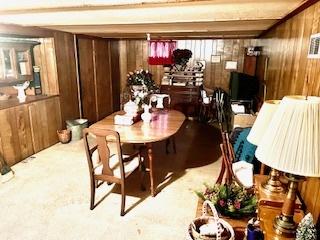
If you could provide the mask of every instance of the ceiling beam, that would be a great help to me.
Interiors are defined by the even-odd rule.
[[[54,31],[48,29],[37,27],[24,27],[19,25],[11,24],[0,24],[0,35],[3,36],[10,36],[31,37],[52,37]]]
[[[259,20],[237,21],[227,21],[205,22],[197,22],[175,23],[142,24],[117,24],[95,25],[83,25],[61,26],[44,26],[44,27],[57,30],[70,32],[74,33],[78,33],[85,34],[92,32],[99,33],[115,33],[119,34],[124,33],[144,33],[142,34],[151,33],[164,33],[197,32],[215,32],[222,31],[220,32],[237,31],[263,31],[276,22],[276,20],[269,20]]]
[[[14,2],[7,2],[5,6],[0,6],[0,15],[18,14],[22,14],[28,11],[28,13],[42,13],[51,12],[82,11],[99,10],[135,8],[143,8],[166,7],[170,7],[179,6],[207,4],[216,3],[222,2],[223,0],[171,0],[147,0],[141,1],[137,0],[127,1],[115,0],[100,2],[99,4],[95,3],[90,3],[90,1],[84,1],[74,2],[68,3],[68,1],[60,2],[60,7],[58,2],[53,4],[38,1],[34,3],[27,1],[23,1],[21,0],[14,5]],[[239,0],[243,2],[249,0]],[[237,2],[233,0],[232,2]]]
[[[62,26],[71,25],[94,25],[117,24],[140,24],[144,23],[148,24],[163,23],[175,23],[219,21],[232,21],[280,19],[299,5],[302,0],[293,0],[281,1],[275,0],[261,1],[245,0],[241,1],[231,0],[218,0],[214,1],[210,1],[210,5],[207,0],[202,4],[187,4],[183,6],[145,7],[135,9],[131,8],[106,10],[92,10],[66,11],[33,13],[26,11],[20,14],[12,14],[6,15],[0,14],[0,22],[8,23],[21,24],[28,26],[54,26],[58,25]]]
[[[223,32],[199,32],[171,33],[161,33],[151,34],[151,39],[171,39],[184,38],[182,39],[191,38],[201,38],[205,39],[218,38],[233,38],[237,37],[248,38],[253,38],[257,36],[262,32],[260,31],[227,31]],[[116,33],[99,33],[94,32],[86,34],[87,35],[97,36],[105,38],[126,39],[146,39],[146,35],[142,33],[120,33],[122,34]]]

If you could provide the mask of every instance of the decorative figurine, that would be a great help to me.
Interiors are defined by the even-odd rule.
[[[311,214],[312,213],[308,213],[302,220],[299,224],[297,230],[296,236],[296,240],[306,240],[304,239],[312,240],[316,240],[317,238],[316,226],[315,225],[313,222],[313,218]]]
[[[26,98],[25,89],[27,89],[30,83],[31,82],[27,81],[22,84],[19,84],[15,86],[13,86],[17,91],[18,89],[18,94],[17,98],[18,98],[20,103],[21,103],[25,102]]]
[[[150,109],[152,107],[146,104],[142,107],[144,108],[144,112],[141,116],[141,117],[143,121],[143,122],[148,123],[151,121],[151,116]]]

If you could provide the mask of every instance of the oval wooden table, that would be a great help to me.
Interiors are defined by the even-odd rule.
[[[119,111],[112,114],[90,126],[90,128],[107,129],[113,130],[118,132],[120,136],[121,143],[128,143],[145,144],[147,148],[148,155],[149,161],[150,183],[151,187],[151,195],[154,196],[156,195],[156,190],[154,187],[154,174],[153,163],[154,159],[152,151],[152,144],[169,138],[177,132],[183,123],[185,119],[185,115],[179,111],[173,110],[158,110],[152,113],[152,121],[149,123],[144,123],[143,121],[139,121],[130,126],[118,125],[114,124],[114,116],[124,114],[124,111]]]

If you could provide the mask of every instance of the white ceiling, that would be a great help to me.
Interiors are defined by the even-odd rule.
[[[146,33],[151,33],[151,37],[162,37],[167,38],[182,37],[199,37],[203,38],[210,37],[255,37],[307,1],[299,0],[286,0],[282,1],[276,0],[213,0],[209,1],[203,0],[194,1],[188,0],[82,0],[67,0],[63,1],[53,0],[2,0],[0,7],[0,23],[18,24],[25,26],[35,26],[81,34],[85,34],[111,38],[145,38]]]

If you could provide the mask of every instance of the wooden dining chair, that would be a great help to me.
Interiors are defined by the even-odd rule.
[[[157,108],[167,109],[171,109],[171,98],[169,94],[152,94],[150,97],[150,104],[152,107],[152,103],[156,103],[154,106]],[[169,148],[172,143],[173,152],[176,153],[176,145],[175,136],[172,136],[166,140],[166,148],[165,146],[166,154],[170,153]]]
[[[129,175],[139,168],[141,172],[141,189],[145,190],[143,180],[145,173],[145,168],[144,163],[140,154],[140,149],[135,151],[132,155],[123,155],[118,132],[110,130],[85,128],[83,131],[84,143],[89,169],[91,193],[90,210],[93,210],[95,206],[95,189],[100,186],[103,182],[121,184],[121,193],[122,197],[120,214],[122,217],[125,213],[125,183]],[[112,153],[110,148],[112,143],[115,149]],[[88,139],[90,134],[93,139]],[[94,141],[94,145],[90,143]]]

